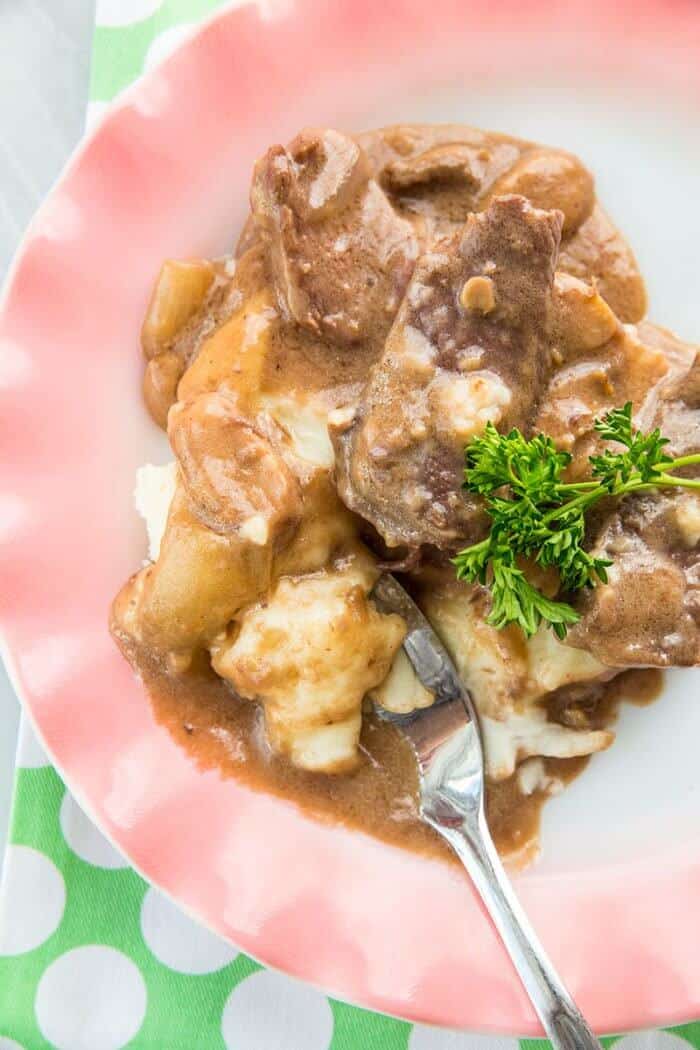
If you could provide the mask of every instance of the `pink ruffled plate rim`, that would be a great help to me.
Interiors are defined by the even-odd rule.
[[[210,20],[167,61],[126,92],[83,145],[30,227],[8,282],[0,315],[0,618],[7,657],[19,693],[50,755],[81,804],[140,872],[207,925],[259,960],[321,986],[345,1000],[421,1022],[529,1035],[540,1034],[531,1008],[469,885],[458,872],[378,843],[359,833],[309,820],[293,806],[197,768],[154,721],[143,690],[115,649],[105,628],[110,599],[133,567],[139,529],[129,510],[133,473],[152,437],[135,404],[140,371],[137,333],[153,274],[163,256],[223,250],[243,213],[250,163],[272,137],[283,140],[301,124],[342,117],[401,84],[408,87],[490,78],[577,69],[696,99],[700,85],[700,8],[691,3],[501,3],[344,0],[306,0],[262,8],[234,5]],[[700,835],[651,856],[547,877],[534,871],[518,880],[518,891],[555,962],[597,1031],[618,1031],[684,1021],[700,1016]]]

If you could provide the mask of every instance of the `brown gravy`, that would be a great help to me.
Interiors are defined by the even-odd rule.
[[[419,817],[417,772],[412,750],[395,728],[366,714],[361,741],[366,760],[354,774],[334,776],[304,772],[270,751],[265,741],[260,706],[236,697],[203,659],[186,674],[168,675],[144,654],[130,654],[150,695],[155,716],[202,769],[218,768],[223,776],[232,777],[254,789],[291,800],[315,819],[343,824],[417,853],[452,861],[452,852]],[[517,786],[517,774],[507,780],[489,784],[487,796],[489,823],[499,852],[521,865],[536,855],[541,809],[548,795],[541,790],[524,797]],[[589,716],[591,724],[610,725],[615,719],[620,701],[648,704],[662,691],[663,675],[655,668],[626,672],[596,689],[594,709]],[[548,773],[567,783],[580,774],[589,759],[544,759]]]
[[[454,295],[465,260],[453,247],[445,272],[426,269],[408,327],[440,350],[440,375],[431,373],[436,398],[445,375],[459,383],[480,357],[452,359],[455,344],[484,352],[516,401],[525,423],[552,435],[587,465],[589,430],[571,430],[571,403],[583,405],[591,417],[629,399],[639,404],[666,369],[666,343],[677,353],[676,342],[646,325],[646,348],[617,322],[638,322],[646,310],[643,283],[627,246],[596,203],[592,177],[569,154],[466,128],[413,126],[385,129],[358,137],[369,167],[357,160],[338,178],[358,146],[341,133],[309,131],[296,138],[291,154],[275,146],[255,167],[252,211],[235,262],[166,262],[143,328],[146,400],[155,419],[168,429],[179,464],[178,486],[160,558],[131,581],[115,604],[114,633],[150,693],[155,716],[198,765],[293,802],[315,818],[346,825],[419,853],[450,859],[450,850],[420,819],[414,755],[398,731],[366,712],[361,739],[362,762],[354,772],[334,775],[304,771],[269,750],[260,705],[239,698],[210,667],[207,649],[280,575],[320,571],[336,549],[331,542],[321,560],[313,538],[337,493],[328,471],[295,466],[309,521],[304,568],[272,560],[299,515],[288,476],[278,445],[253,427],[261,408],[291,396],[297,407],[310,401],[324,413],[356,403],[381,356],[417,262],[434,242],[445,246],[474,214],[500,229],[505,251],[498,286],[503,305],[519,306],[520,233],[536,229],[532,257],[542,315],[532,385],[524,379],[522,354],[507,350],[524,322],[501,324],[497,340],[473,303],[465,322]],[[546,698],[550,719],[580,729],[605,727],[614,722],[621,699],[646,704],[660,692],[660,672],[634,670],[604,684],[568,687]],[[516,774],[487,788],[489,823],[500,852],[523,864],[535,853],[545,789],[524,796]],[[455,407],[434,408],[421,368],[411,391],[422,405],[443,459],[427,457],[424,481],[440,480],[429,505],[441,507],[461,477],[461,438],[455,475],[454,434],[446,439],[436,421]],[[268,540],[258,549],[237,534],[246,504],[270,507]],[[399,508],[414,474],[402,477],[395,465],[381,490],[385,501]],[[548,775],[566,783],[583,770],[588,759],[543,760]],[[351,485],[343,501],[366,521],[375,555],[387,530],[352,500]],[[245,465],[264,452],[272,489],[246,478]],[[528,202],[515,205],[511,193],[562,217],[559,255],[557,221],[533,217]],[[401,384],[390,395],[383,436],[393,442],[393,409],[405,396]],[[162,667],[188,661],[195,654],[190,670],[169,674]],[[611,656],[600,664],[617,667],[630,662]],[[331,194],[320,205],[309,186]],[[422,317],[426,289],[435,305]],[[485,265],[498,269],[489,248]],[[288,493],[276,505],[271,491]],[[556,343],[548,319],[554,310]],[[472,261],[481,265],[477,240]],[[544,236],[547,252],[534,251]]]

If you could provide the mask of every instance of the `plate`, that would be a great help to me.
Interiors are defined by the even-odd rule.
[[[333,0],[269,1],[226,8],[167,60],[121,97],[76,155],[29,230],[7,288],[0,318],[0,531],[0,617],[9,665],[29,715],[72,792],[133,865],[192,914],[260,960],[367,1007],[426,1022],[527,1035],[540,1032],[531,1008],[469,884],[458,872],[338,827],[310,821],[294,806],[197,768],[153,720],[147,698],[107,633],[107,609],[118,587],[145,555],[145,540],[130,500],[137,465],[169,457],[164,439],[148,421],[138,396],[142,366],[137,335],[154,275],[163,257],[222,253],[230,247],[244,217],[252,162],[268,146],[310,123],[356,128],[398,120],[460,120],[575,149],[598,174],[602,198],[629,236],[649,281],[653,317],[688,338],[700,338],[699,88],[700,8],[691,3],[505,3],[486,5],[466,0]],[[517,890],[567,984],[599,1032],[678,1022],[700,1016],[700,810],[698,673],[669,674],[666,696],[650,710],[625,710],[616,746],[546,810],[541,863],[517,879]]]

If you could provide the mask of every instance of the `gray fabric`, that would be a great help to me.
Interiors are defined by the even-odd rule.
[[[17,243],[29,220],[59,172],[82,131],[89,78],[90,48],[94,18],[94,0],[0,0],[0,276],[4,276]]]
[[[60,171],[82,132],[87,95],[95,0],[0,0],[0,285],[4,282],[5,274],[25,227]],[[3,855],[13,778],[14,758],[19,712],[14,693],[0,662],[0,859]]]

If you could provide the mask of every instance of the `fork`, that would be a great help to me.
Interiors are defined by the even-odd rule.
[[[396,579],[385,572],[378,580],[371,595],[379,610],[399,614],[408,624],[403,647],[420,681],[435,695],[434,705],[407,715],[395,715],[378,708],[378,716],[396,725],[406,735],[416,755],[420,781],[421,817],[446,840],[466,868],[499,934],[546,1033],[555,1050],[601,1050],[601,1046],[584,1019],[539,942],[511,886],[491,838],[486,819],[484,759],[475,707],[449,656],[427,619]]]

